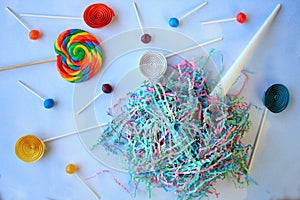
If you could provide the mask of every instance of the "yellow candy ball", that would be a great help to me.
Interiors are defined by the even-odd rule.
[[[70,174],[74,174],[76,172],[77,168],[78,167],[74,164],[68,164],[66,167],[66,173]]]

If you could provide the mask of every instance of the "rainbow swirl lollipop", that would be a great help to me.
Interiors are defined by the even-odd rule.
[[[99,70],[102,64],[102,50],[100,44],[94,36],[87,32],[79,29],[70,29],[65,31],[60,34],[55,42],[54,48],[57,54],[57,69],[61,76],[66,80],[70,82],[80,82],[88,80],[96,74]]]

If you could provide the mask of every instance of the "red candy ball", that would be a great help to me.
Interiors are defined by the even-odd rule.
[[[102,91],[105,93],[111,93],[113,89],[111,85],[109,84],[103,84],[102,87]]]
[[[29,38],[32,40],[36,40],[40,38],[40,32],[37,30],[31,30],[29,33]]]
[[[239,23],[245,23],[247,19],[247,17],[245,13],[241,12],[237,14],[236,19]]]
[[[151,40],[151,35],[150,35],[146,33],[147,34],[143,34],[141,37],[141,41],[146,44],[150,42]]]

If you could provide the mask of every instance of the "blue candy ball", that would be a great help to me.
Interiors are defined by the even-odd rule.
[[[52,99],[46,99],[44,102],[44,106],[47,110],[48,109],[52,108],[55,104],[54,100]]]
[[[170,26],[173,27],[178,27],[179,24],[179,20],[176,18],[170,18],[169,23]]]

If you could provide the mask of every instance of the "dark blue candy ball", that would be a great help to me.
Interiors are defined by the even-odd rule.
[[[45,99],[44,104],[44,106],[47,110],[48,109],[52,108],[55,104],[55,103],[53,99]]]
[[[170,26],[173,27],[178,27],[179,24],[179,20],[176,18],[170,18],[169,23]]]

